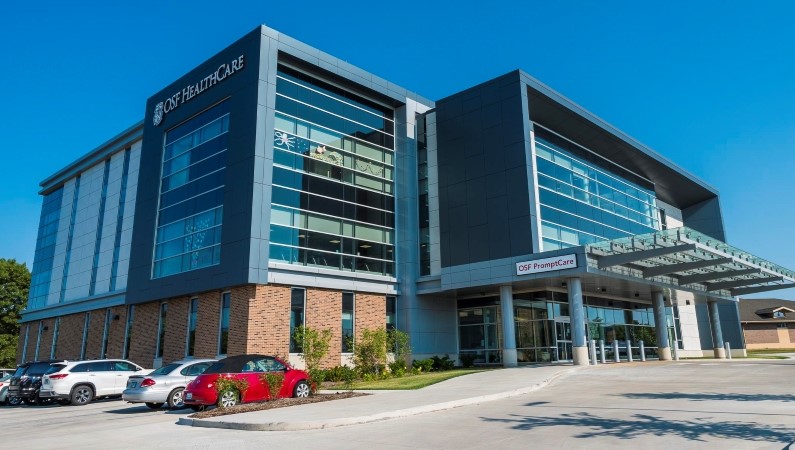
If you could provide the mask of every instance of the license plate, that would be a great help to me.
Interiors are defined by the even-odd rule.
[[[131,381],[127,384],[128,389],[129,388],[136,388],[137,386],[137,382]]]
[[[192,393],[186,393],[186,397],[184,397],[188,400],[192,400]]]

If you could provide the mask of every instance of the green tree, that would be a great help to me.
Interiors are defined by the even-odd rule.
[[[31,277],[30,272],[25,264],[21,264],[12,259],[6,259],[0,258],[0,366],[6,367],[15,365],[16,359],[16,350],[19,333],[19,321],[21,312],[27,303]]]
[[[299,355],[305,364],[306,370],[310,377],[312,382],[316,384],[317,389],[324,382],[320,365],[321,361],[327,354],[329,350],[329,343],[332,337],[331,330],[326,329],[318,330],[301,325],[294,329],[293,338],[300,346],[302,351]]]

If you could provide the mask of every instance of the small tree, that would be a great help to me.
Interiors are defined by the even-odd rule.
[[[18,263],[16,260],[0,258],[0,367],[14,367],[16,362],[16,350],[19,337],[19,326],[18,322],[21,316],[21,312],[27,303],[31,277],[30,272],[25,264]]]
[[[299,355],[304,362],[307,371],[310,377],[310,385],[319,388],[323,381],[322,371],[320,367],[321,360],[326,356],[329,350],[329,343],[332,337],[332,333],[329,329],[317,330],[306,326],[300,325],[294,331],[293,336],[294,340],[300,344],[302,351]]]
[[[362,329],[357,340],[354,342],[353,360],[357,370],[364,376],[379,376],[381,372],[387,363],[388,335],[385,329],[382,328],[378,329]]]

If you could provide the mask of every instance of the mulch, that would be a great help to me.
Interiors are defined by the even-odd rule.
[[[351,398],[371,394],[360,393],[347,391],[327,394],[315,394],[306,398],[283,398],[271,401],[247,403],[227,408],[214,408],[189,415],[188,417],[200,419],[249,412],[260,411],[306,404]]]

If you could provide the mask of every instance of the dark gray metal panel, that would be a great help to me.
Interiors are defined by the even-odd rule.
[[[710,322],[707,302],[697,303],[695,305],[696,316],[700,342],[700,348],[704,350],[708,350],[713,348],[713,342]]]
[[[744,340],[739,315],[739,308],[737,302],[720,302],[718,305],[722,334],[724,342],[729,342],[732,349],[737,349],[744,348]]]
[[[683,221],[685,226],[689,227],[723,242],[726,242],[725,230],[723,220],[719,199],[718,197],[713,197],[686,208],[682,209]]]
[[[254,171],[253,159],[254,155],[259,73],[259,51],[262,31],[258,28],[148,99],[144,126],[139,179],[134,220],[126,303],[137,303],[249,283],[248,263],[250,250],[252,190]],[[165,132],[225,98],[230,104],[229,146],[227,152],[227,169],[225,177],[221,261],[218,265],[157,279],[151,279],[152,261],[162,159],[162,146]],[[156,104],[187,86],[198,82],[223,63],[227,63],[241,55],[245,56],[244,69],[182,104],[166,115],[158,127],[152,123],[152,113]]]
[[[439,101],[436,106],[438,150],[440,225],[442,267],[474,263],[526,254],[532,252],[529,196],[524,125],[527,119],[522,112],[522,86],[517,71]]]

